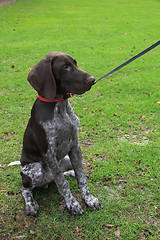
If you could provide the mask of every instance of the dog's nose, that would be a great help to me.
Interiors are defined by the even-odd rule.
[[[94,84],[95,80],[96,79],[92,76],[91,76],[87,79],[87,83],[92,84]]]

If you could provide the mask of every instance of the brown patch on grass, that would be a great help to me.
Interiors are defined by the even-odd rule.
[[[18,0],[0,0],[0,7],[4,6],[4,5],[13,3],[17,1]]]

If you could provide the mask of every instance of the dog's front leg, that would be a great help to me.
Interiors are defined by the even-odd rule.
[[[96,198],[90,194],[87,184],[87,181],[82,164],[82,155],[81,150],[79,146],[79,144],[77,144],[77,145],[73,147],[69,153],[69,155],[73,168],[75,172],[76,178],[78,182],[79,188],[80,188],[82,193],[82,197],[86,205],[93,210],[98,210],[103,207],[102,206],[97,198]]]
[[[57,160],[55,156],[54,158],[52,155],[52,160],[48,155],[46,160],[47,164],[51,170],[54,178],[54,180],[57,186],[60,193],[63,197],[65,201],[67,207],[70,212],[74,215],[79,215],[83,214],[83,210],[79,203],[78,203],[72,195],[72,193],[71,193],[68,181],[66,180],[64,175],[63,174],[62,170],[60,168]]]

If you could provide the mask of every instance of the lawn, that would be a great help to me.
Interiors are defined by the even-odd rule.
[[[31,109],[37,94],[31,87],[27,81],[29,70],[42,58],[51,51],[60,51],[72,55],[78,62],[79,67],[89,72],[97,79],[130,58],[159,40],[160,12],[160,0],[154,0],[120,0],[91,0],[71,1],[59,0],[20,0],[0,8],[0,53],[1,57],[0,64],[0,161],[0,239],[50,239],[54,240],[89,239],[124,239],[159,239],[160,229],[160,126],[159,122],[160,112],[160,67],[159,62],[160,50],[159,46],[139,59],[93,86],[91,90],[83,95],[74,97],[69,100],[80,120],[80,132],[79,136],[83,157],[85,171],[88,179],[88,183],[91,193],[99,198],[104,208],[98,211],[91,211],[84,205],[75,179],[67,178],[70,184],[72,192],[84,208],[84,214],[80,216],[72,216],[65,210],[63,200],[54,183],[50,184],[48,189],[35,189],[34,194],[36,199],[40,206],[38,217],[27,217],[24,213],[24,201],[20,191],[21,185],[20,166],[7,167],[9,163],[20,159],[24,131],[29,118]]]

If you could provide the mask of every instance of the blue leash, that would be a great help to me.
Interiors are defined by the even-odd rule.
[[[160,39],[159,41],[152,45],[148,48],[138,54],[125,62],[108,73],[102,77],[97,80],[94,84],[95,84],[101,80],[109,75],[110,75],[123,67],[127,65],[138,58],[150,51],[156,47],[160,44]]]

